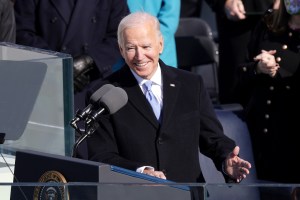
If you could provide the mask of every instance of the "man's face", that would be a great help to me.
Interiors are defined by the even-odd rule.
[[[120,49],[121,53],[127,64],[130,68],[136,72],[136,74],[145,79],[150,79],[156,71],[158,65],[159,55],[163,49],[163,41],[162,37],[158,36],[158,34],[155,28],[152,23],[145,23],[145,24],[125,29],[123,33],[123,43]]]
[[[284,0],[285,6],[288,13],[292,15],[300,15],[300,0]]]

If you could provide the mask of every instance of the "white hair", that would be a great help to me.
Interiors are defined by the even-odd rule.
[[[118,42],[119,46],[122,46],[123,44],[123,31],[128,28],[141,26],[145,24],[146,23],[153,23],[153,27],[156,27],[157,33],[157,34],[160,38],[162,35],[160,29],[160,24],[157,18],[148,13],[138,11],[140,12],[135,12],[128,15],[122,19],[118,27],[117,35],[118,37]]]

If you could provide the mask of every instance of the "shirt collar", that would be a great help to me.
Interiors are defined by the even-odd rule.
[[[156,71],[150,80],[155,84],[161,86],[162,84],[162,80],[161,69],[159,64],[158,62],[158,66]],[[132,73],[136,79],[139,85],[140,86],[141,86],[147,81],[149,80],[144,79],[139,76],[131,69],[130,69]]]

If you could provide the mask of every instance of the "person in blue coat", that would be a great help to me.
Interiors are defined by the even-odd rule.
[[[16,28],[16,42],[17,44],[70,54],[74,60],[74,91],[75,95],[74,100],[75,106],[75,110],[84,106],[85,96],[82,92],[90,82],[96,79],[102,78],[110,74],[112,70],[112,65],[121,57],[117,42],[117,28],[121,19],[129,13],[129,11],[126,0],[91,0],[87,1],[73,0],[15,0],[15,6]]]
[[[161,27],[161,31],[163,35],[164,41],[164,50],[160,56],[160,57],[166,64],[177,68],[177,56],[175,42],[175,33],[178,27],[180,15],[180,0],[171,0],[173,1],[167,0],[127,0],[128,5],[130,12],[144,11],[158,18]]]

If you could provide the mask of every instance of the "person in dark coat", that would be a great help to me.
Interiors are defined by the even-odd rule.
[[[245,119],[248,125],[252,140],[256,168],[258,178],[271,181],[286,183],[300,183],[300,177],[299,165],[295,163],[295,159],[298,157],[300,136],[299,122],[300,104],[299,92],[300,80],[300,9],[299,0],[280,0],[280,4],[278,9],[269,9],[264,18],[256,27],[249,44],[249,60],[238,68],[238,75],[239,79],[236,90],[239,101],[243,106],[245,111]],[[298,1],[298,8],[291,5],[296,5]],[[287,9],[293,10],[287,12]]]
[[[75,110],[83,108],[85,93],[80,92],[92,81],[107,76],[112,72],[112,66],[121,58],[118,47],[116,34],[118,25],[121,19],[129,13],[129,11],[126,0],[91,0],[87,1],[77,0],[15,0],[15,7],[16,25],[17,30],[16,43],[22,45],[61,52],[69,54],[74,58],[74,76]]]
[[[247,50],[247,46],[253,29],[260,20],[265,12],[273,2],[273,0],[205,0],[215,13],[216,15],[216,22],[218,35],[217,38],[219,49],[219,100],[221,104],[236,103],[236,99],[233,92],[235,85],[235,72],[240,63],[246,62]]]
[[[126,91],[128,98],[127,104],[115,113],[110,115],[103,115],[98,122],[100,126],[94,134],[87,138],[88,147],[90,160],[102,162],[132,170],[171,181],[191,183],[201,183],[205,182],[199,163],[199,150],[213,160],[218,170],[224,173],[226,180],[232,180],[239,183],[249,172],[251,164],[238,156],[239,148],[234,141],[224,135],[222,127],[216,116],[210,99],[200,76],[190,72],[168,66],[158,58],[163,49],[163,38],[159,28],[159,23],[156,17],[144,12],[135,12],[122,19],[118,29],[118,40],[121,53],[127,63],[123,67],[102,81],[98,82],[89,92],[91,94],[103,85],[109,83],[122,88]],[[154,96],[159,102],[161,108],[160,119],[156,118],[152,109],[144,94],[143,84],[151,80]]]

